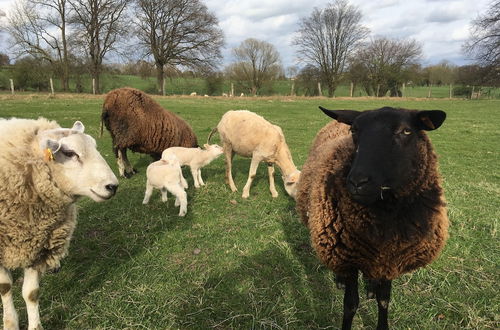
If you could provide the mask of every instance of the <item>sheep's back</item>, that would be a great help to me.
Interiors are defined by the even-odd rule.
[[[197,139],[195,134],[191,127],[181,118],[175,114],[162,108],[156,101],[141,91],[130,88],[122,88],[108,92],[103,105],[103,120],[106,127],[109,130],[113,140],[113,144],[119,148],[128,148],[136,152],[151,154],[160,155],[163,150],[173,146],[192,147],[198,147]]]

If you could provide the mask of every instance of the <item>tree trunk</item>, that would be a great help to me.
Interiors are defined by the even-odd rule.
[[[164,96],[165,95],[165,91],[164,76],[163,65],[157,63],[156,65],[157,77],[157,86],[158,92],[159,94]]]

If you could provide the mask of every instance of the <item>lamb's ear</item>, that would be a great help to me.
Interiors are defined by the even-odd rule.
[[[440,127],[446,118],[446,112],[439,110],[426,110],[424,111],[418,111],[416,115],[417,119],[417,127],[422,130],[434,130]]]
[[[208,149],[209,145],[210,144],[206,143],[203,145],[204,149]]]
[[[328,116],[340,122],[345,124],[350,125],[353,123],[357,116],[361,114],[361,112],[360,111],[350,110],[329,110],[320,106],[318,107]]]
[[[80,133],[84,133],[85,128],[82,122],[80,121],[76,121],[71,129],[72,130]]]

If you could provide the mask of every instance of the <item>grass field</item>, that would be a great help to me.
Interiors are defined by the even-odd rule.
[[[87,199],[79,201],[79,222],[67,257],[59,273],[46,275],[42,280],[41,315],[45,329],[311,329],[340,328],[343,292],[334,289],[333,275],[318,260],[310,247],[308,233],[295,212],[293,200],[286,195],[279,174],[275,180],[280,197],[272,199],[269,192],[265,167],[260,165],[248,201],[239,196],[247,177],[249,159],[235,157],[233,172],[239,192],[233,194],[224,182],[224,159],[220,157],[201,171],[207,186],[195,191],[190,173],[184,171],[190,185],[188,192],[188,214],[181,219],[171,197],[165,205],[156,191],[147,207],[141,204],[145,186],[145,169],[151,158],[140,154],[129,154],[130,160],[140,172],[130,179],[121,179],[117,195],[108,202],[97,204]],[[296,165],[301,168],[315,133],[330,120],[316,109],[319,104],[330,108],[369,109],[385,105],[419,109],[440,109],[447,112],[448,118],[440,129],[429,134],[439,155],[451,222],[449,242],[440,258],[430,266],[395,280],[390,308],[390,325],[395,329],[498,329],[500,325],[500,249],[498,237],[500,210],[500,101],[406,100],[402,99],[244,98],[158,97],[160,104],[184,117],[192,126],[202,143],[224,113],[231,109],[247,109],[257,113],[283,128]],[[70,95],[48,98],[44,95],[10,97],[0,94],[0,117],[48,117],[67,127],[77,120],[82,120],[89,135],[98,136],[102,97]],[[376,328],[376,303],[363,296],[354,323],[354,329]],[[102,138],[97,138],[98,148],[117,174],[117,168],[111,149],[111,140],[107,131]],[[22,326],[26,326],[26,313],[20,293],[20,272],[14,272],[16,299]]]

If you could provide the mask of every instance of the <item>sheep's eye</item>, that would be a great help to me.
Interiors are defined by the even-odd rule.
[[[358,128],[351,126],[350,130],[351,134],[357,134],[357,129]]]
[[[74,157],[79,158],[78,154],[71,150],[61,150],[62,154],[67,157],[69,158],[73,158]]]
[[[402,134],[404,135],[408,135],[412,134],[412,131],[410,129],[406,128],[402,130]]]

